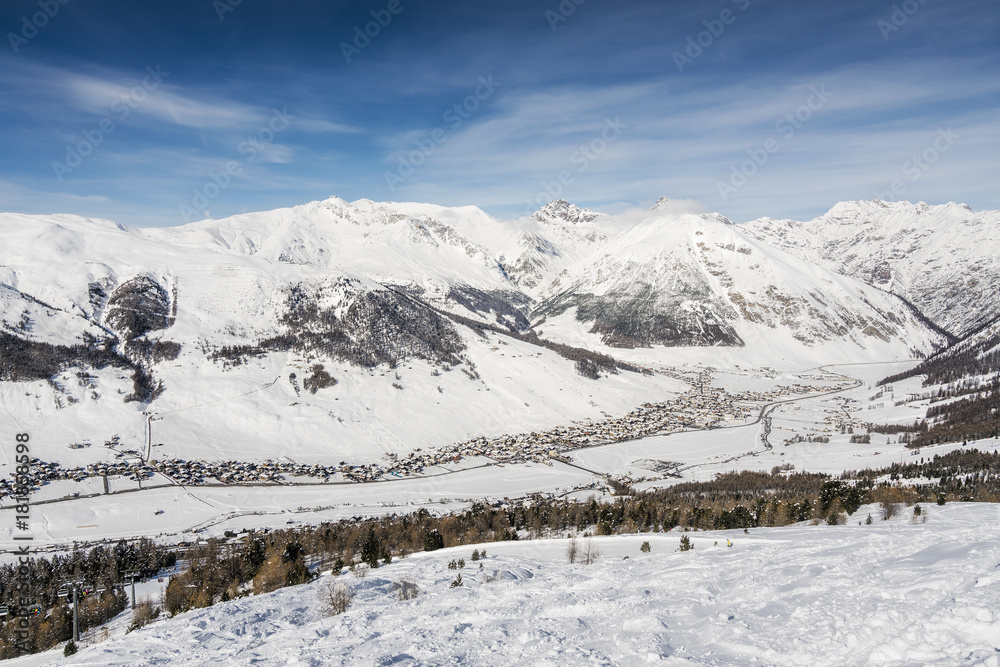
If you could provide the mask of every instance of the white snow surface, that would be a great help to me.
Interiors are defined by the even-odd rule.
[[[964,204],[933,205],[922,203],[875,201],[840,202],[827,213],[807,222],[762,218],[740,226],[746,233],[773,246],[902,297],[914,304],[930,319],[953,334],[963,337],[1000,315],[1000,304],[995,297],[1000,286],[1000,216],[997,211],[974,211]]]
[[[853,421],[908,422],[923,415],[927,401],[895,402],[891,392],[883,398],[873,383],[899,369],[893,364],[944,340],[916,319],[901,300],[849,276],[769,245],[718,214],[692,214],[665,207],[611,217],[555,201],[529,220],[499,222],[478,208],[331,200],[167,229],[138,229],[71,215],[31,216],[0,212],[0,328],[35,341],[71,346],[106,334],[106,308],[89,290],[94,285],[108,292],[137,276],[149,277],[169,293],[177,320],[148,339],[182,343],[180,356],[151,366],[166,391],[148,404],[122,401],[134,389],[127,370],[67,368],[50,382],[0,382],[0,433],[31,432],[32,456],[73,466],[116,461],[116,453],[100,445],[112,437],[150,459],[281,460],[323,465],[385,463],[388,456],[447,446],[475,437],[525,433],[625,415],[642,404],[668,401],[687,391],[699,370],[715,368],[713,386],[764,391],[791,384],[826,384],[799,377],[800,371],[831,363],[873,364],[839,368],[869,385],[840,395],[790,404],[774,411],[774,448],[764,452],[758,424],[737,423],[712,431],[659,436],[572,453],[574,463],[654,485],[672,483],[652,476],[648,461],[680,464],[686,480],[747,467],[766,470],[780,464],[830,472],[889,463],[909,454],[899,442],[853,443],[837,427],[849,412]],[[286,287],[302,282],[315,289],[326,306],[344,305],[345,287],[376,291],[403,285],[421,291],[426,302],[483,320],[493,317],[446,298],[452,287],[521,294],[525,311],[567,289],[584,295],[641,294],[650,286],[650,311],[636,306],[640,318],[671,304],[692,312],[706,306],[732,326],[746,346],[611,348],[571,309],[534,327],[544,338],[601,352],[654,370],[652,375],[624,371],[592,381],[556,352],[502,335],[456,326],[466,346],[466,364],[449,372],[412,357],[395,367],[366,368],[290,352],[273,352],[231,369],[206,357],[206,349],[255,341],[281,332]],[[30,520],[38,542],[50,546],[78,539],[224,530],[299,519],[322,520],[426,506],[441,510],[488,497],[575,493],[600,482],[599,474],[561,464],[478,467],[482,462],[464,458],[452,475],[442,465],[420,477],[360,488],[350,485],[239,489],[165,487],[169,480],[156,477],[138,494],[88,498],[102,490],[99,480],[53,482],[38,489],[36,500],[66,500],[39,506]],[[290,375],[304,375],[317,360],[339,382],[314,394],[300,391]],[[828,446],[783,440],[812,434],[833,436]],[[0,475],[10,477],[14,463],[11,450],[0,451]],[[111,491],[138,490],[135,482],[114,477]],[[898,384],[898,399],[920,390],[916,380]],[[0,526],[0,544],[14,530],[9,522]],[[954,218],[966,211],[945,207]]]
[[[567,564],[565,539],[487,544],[482,570],[470,558],[474,545],[416,554],[357,579],[346,573],[336,580],[351,587],[356,596],[346,614],[329,617],[322,612],[321,595],[332,579],[327,574],[313,583],[186,613],[123,636],[129,611],[112,624],[112,639],[44,664],[73,666],[224,665],[678,665],[999,665],[1000,657],[1000,507],[993,504],[958,503],[925,508],[926,523],[912,523],[912,508],[885,522],[874,505],[861,508],[845,526],[805,525],[743,531],[690,532],[694,550],[678,553],[679,533],[603,537],[592,540],[604,555],[593,565]],[[401,580],[417,581],[421,593],[412,601],[398,601],[394,590]],[[453,558],[466,558],[462,588],[449,588],[457,573],[446,566]],[[639,553],[643,540],[649,540],[652,553]],[[858,525],[870,512],[876,521],[871,525]]]

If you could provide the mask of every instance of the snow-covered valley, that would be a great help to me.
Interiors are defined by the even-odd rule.
[[[646,486],[709,477],[730,468],[769,469],[778,463],[831,472],[885,464],[908,454],[902,443],[851,443],[835,431],[918,416],[927,400],[892,407],[871,399],[874,384],[946,344],[948,337],[899,298],[828,268],[786,237],[767,246],[778,223],[733,224],[721,215],[677,212],[662,202],[649,210],[608,217],[558,200],[521,221],[495,221],[478,208],[331,200],[173,228],[139,229],[73,216],[0,215],[7,243],[0,258],[1,299],[7,354],[0,388],[2,433],[30,433],[33,457],[54,467],[32,496],[40,504],[33,520],[41,542],[224,530],[299,512],[298,520],[543,492],[558,495],[601,491],[604,474]],[[939,226],[967,209],[892,205],[892,229],[931,219]],[[839,220],[852,211],[882,210],[853,202],[837,206],[828,217]],[[774,423],[774,436],[796,443],[764,443],[761,429]],[[4,451],[0,472],[13,472],[13,452]],[[833,440],[819,447],[810,439],[832,433]],[[357,481],[380,481],[360,492]]]

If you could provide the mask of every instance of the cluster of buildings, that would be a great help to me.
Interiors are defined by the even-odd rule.
[[[583,422],[536,432],[477,438],[431,450],[416,450],[404,456],[389,454],[384,462],[350,466],[343,461],[336,465],[303,464],[292,461],[210,461],[171,459],[143,462],[138,458],[109,463],[91,463],[84,467],[64,468],[59,464],[32,460],[31,475],[38,485],[51,480],[72,479],[78,481],[95,476],[123,476],[139,482],[159,473],[179,484],[288,484],[290,477],[306,477],[318,482],[340,481],[361,482],[419,475],[427,468],[453,463],[469,458],[482,457],[505,463],[532,462],[549,463],[573,449],[604,445],[689,429],[705,429],[744,419],[751,415],[751,408],[787,395],[815,392],[816,386],[797,384],[776,387],[766,391],[744,391],[733,393],[711,385],[712,375],[710,369],[701,372],[687,392],[661,403],[646,403],[623,416]],[[12,482],[0,479],[0,495],[10,495]],[[841,424],[851,416],[845,409],[840,416]]]
[[[60,480],[81,481],[90,477],[124,477],[137,482],[146,480],[159,473],[177,483],[185,485],[214,484],[277,484],[288,483],[288,476],[313,478],[318,482],[325,482],[338,473],[347,481],[373,481],[386,473],[376,467],[350,466],[343,462],[339,465],[311,465],[292,462],[266,460],[262,462],[232,461],[206,461],[173,459],[152,461],[144,463],[138,460],[92,463],[86,466],[64,467],[58,463],[32,459],[29,478],[35,489],[48,482]],[[13,491],[13,481],[0,478],[0,497],[11,495]]]
[[[63,467],[60,463],[43,461],[32,457],[28,476],[33,489],[37,489],[46,483],[59,480],[71,480],[79,482],[91,477],[108,477],[119,476],[128,478],[134,481],[142,481],[152,476],[152,471],[147,467],[137,462],[123,461],[90,463],[85,466]],[[13,480],[0,479],[0,498],[13,494]]]
[[[394,462],[405,466],[405,474],[420,473],[423,468],[473,457],[485,457],[503,462],[545,462],[573,449],[610,444],[688,429],[704,429],[743,419],[751,415],[751,406],[765,403],[789,394],[813,392],[815,388],[808,385],[779,386],[767,391],[746,391],[731,393],[722,388],[711,386],[711,369],[699,374],[690,390],[666,402],[645,404],[621,417],[614,417],[536,432],[500,436],[491,438],[481,437],[427,452],[414,452]]]
[[[377,480],[388,472],[381,466],[352,466],[343,461],[336,465],[306,464],[289,461],[266,460],[262,462],[234,461],[210,461],[171,459],[149,462],[148,467],[180,484],[193,485],[210,483],[233,484],[288,484],[290,477],[306,477],[318,482],[328,482],[338,474],[342,480],[360,482]]]
[[[836,401],[838,404],[836,408],[829,408],[825,409],[826,414],[821,423],[829,427],[823,430],[828,432],[832,430],[849,433],[853,433],[854,429],[867,430],[869,424],[859,416],[855,416],[852,412],[860,412],[862,408],[861,403],[854,399],[837,397]]]

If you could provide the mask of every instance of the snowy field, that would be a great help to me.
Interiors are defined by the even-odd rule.
[[[689,481],[708,481],[721,472],[740,470],[770,471],[777,466],[792,466],[795,470],[838,474],[842,471],[885,467],[899,462],[946,453],[961,446],[961,442],[925,448],[918,453],[892,438],[873,434],[872,443],[853,443],[846,427],[863,434],[865,423],[908,423],[925,412],[928,400],[913,400],[896,407],[895,402],[923,391],[919,377],[896,383],[887,394],[874,383],[913,362],[833,366],[816,372],[815,386],[830,385],[831,370],[856,379],[858,386],[822,396],[784,396],[766,411],[772,427],[766,447],[763,441],[764,422],[756,422],[757,410],[747,419],[722,428],[684,432],[571,451],[566,462],[488,465],[489,460],[463,460],[451,470],[427,469],[428,476],[362,484],[317,484],[297,486],[178,486],[159,478],[144,482],[145,490],[32,505],[31,526],[35,547],[55,547],[76,541],[150,536],[168,542],[222,534],[228,530],[316,523],[353,517],[415,511],[419,506],[439,514],[464,507],[476,501],[524,497],[534,493],[581,499],[606,491],[605,475],[634,480],[635,488],[648,489]],[[810,373],[786,374],[763,369],[716,370],[712,383],[732,391],[759,391],[803,381]],[[93,478],[84,482],[60,481],[44,486],[32,499],[36,501],[100,492],[100,483]],[[13,520],[0,526],[0,546],[12,546]],[[983,450],[1000,449],[1000,441],[993,439],[969,444]],[[115,477],[111,490],[124,490],[136,483]],[[830,442],[793,441],[796,437],[827,436]],[[675,466],[669,475],[654,470],[661,461]],[[686,375],[699,369],[683,366]],[[82,452],[104,450],[98,446]]]
[[[31,509],[34,545],[63,544],[75,540],[117,539],[138,536],[191,539],[190,531],[204,529],[205,535],[220,535],[226,530],[330,521],[353,517],[412,512],[422,506],[438,514],[458,509],[472,502],[489,498],[522,497],[535,492],[555,492],[591,482],[592,476],[583,471],[558,463],[551,465],[496,466],[463,471],[441,477],[372,483],[295,487],[171,487],[36,506]]]
[[[331,578],[265,595],[233,601],[158,622],[124,637],[128,610],[110,625],[112,638],[64,659],[56,652],[9,662],[13,666],[51,664],[84,667],[170,665],[628,665],[652,663],[671,665],[999,665],[1000,656],[1000,505],[956,503],[925,508],[926,523],[911,523],[912,509],[889,521],[880,521],[877,507],[863,506],[846,526],[804,525],[743,531],[691,532],[694,551],[678,553],[678,533],[594,538],[603,555],[594,565],[568,565],[565,556],[566,540],[488,544],[482,570],[470,558],[473,546],[416,554],[358,578],[345,573],[340,580],[357,594],[345,615],[326,617],[319,599]],[[412,601],[398,601],[394,589],[404,579],[418,582],[421,594]],[[456,575],[446,564],[460,556],[466,560],[462,588],[449,588]],[[857,525],[870,511],[876,518],[872,525]],[[651,554],[640,553],[641,541],[650,541]]]

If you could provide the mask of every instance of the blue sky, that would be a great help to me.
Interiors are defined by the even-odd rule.
[[[181,224],[190,220],[293,205],[332,196],[479,206],[500,218],[516,217],[555,197],[607,212],[653,204],[661,195],[694,200],[739,222],[762,216],[810,218],[841,200],[874,198],[965,202],[977,209],[1000,208],[1000,13],[996,1],[944,0],[801,2],[743,0],[636,2],[585,0],[479,3],[444,0],[379,0],[372,2],[185,0],[160,1],[5,0],[0,7],[0,124],[0,210],[40,213],[71,212],[140,226]]]

